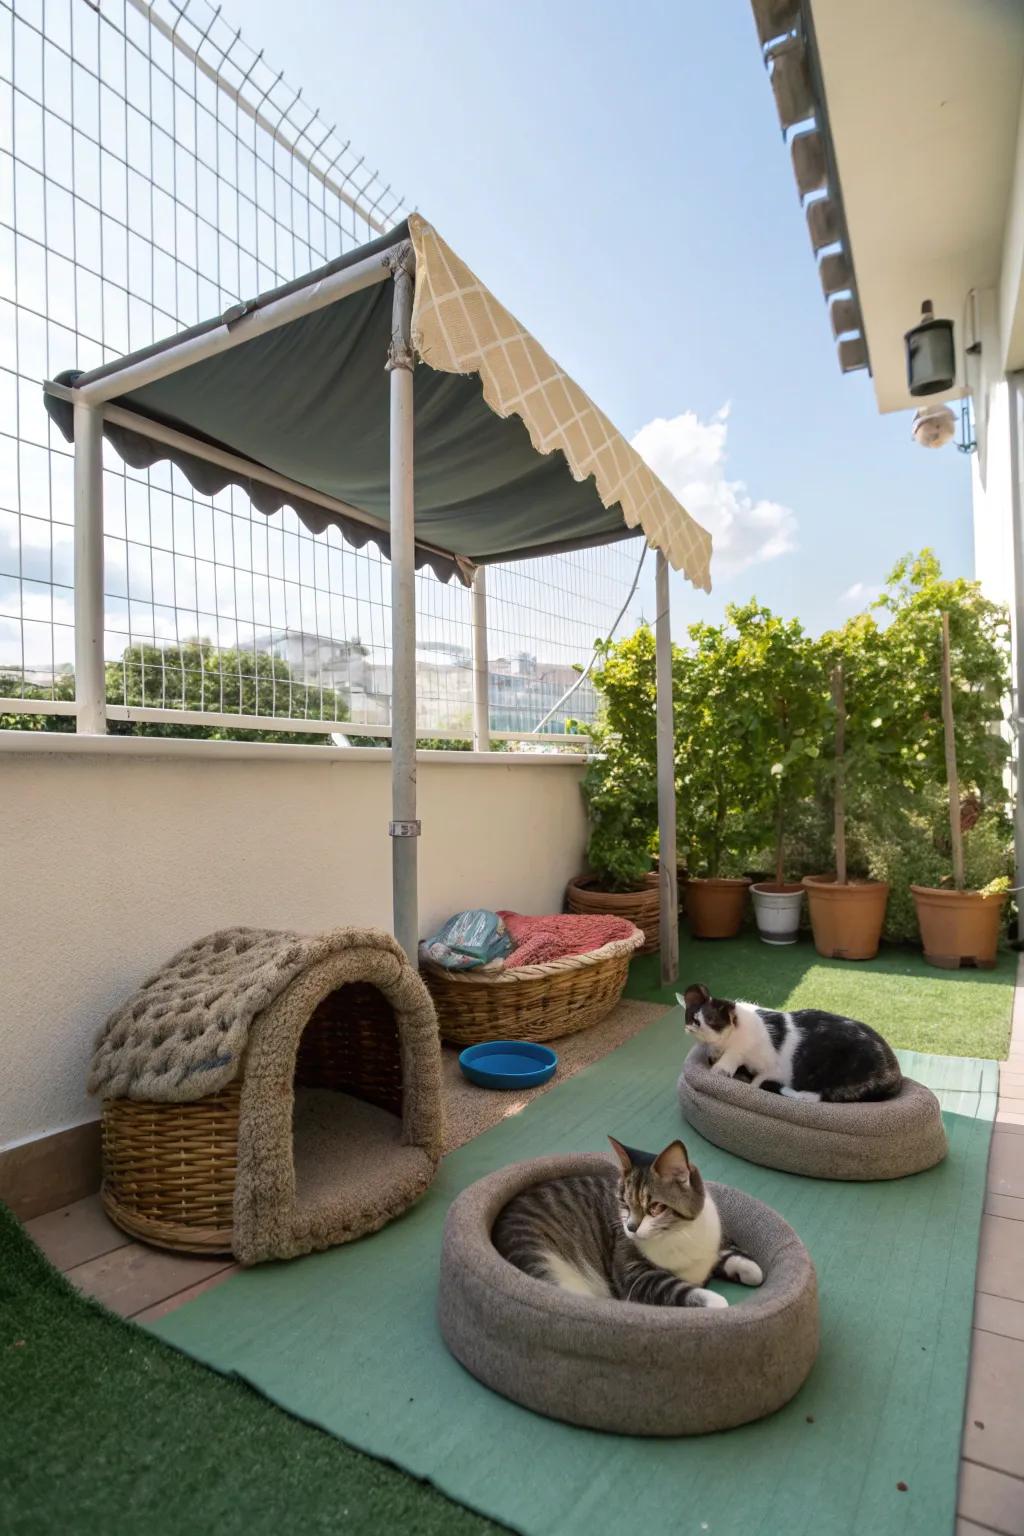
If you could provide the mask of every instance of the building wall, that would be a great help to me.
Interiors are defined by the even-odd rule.
[[[986,392],[986,412],[975,424],[980,450],[972,459],[972,501],[974,544],[974,572],[987,596],[1013,609],[1014,586],[1010,416],[1009,388],[1005,378],[1000,377],[989,383]]]
[[[98,1109],[84,1088],[93,1035],[112,1009],[179,947],[216,928],[237,924],[315,930],[346,924],[389,926],[391,904],[389,820],[390,765],[388,752],[133,739],[48,738],[49,750],[34,750],[26,733],[11,733],[0,748],[5,813],[0,838],[0,974],[4,981],[0,1025],[0,1148],[94,1118]],[[477,906],[559,911],[566,881],[582,867],[586,827],[580,792],[582,759],[434,753],[420,755],[420,927],[424,935],[456,909]]]
[[[1014,543],[1013,534],[1014,480],[1013,430],[1011,391],[1004,368],[1004,350],[998,296],[992,288],[974,296],[972,333],[981,344],[980,355],[967,357],[967,374],[972,396],[977,451],[972,458],[972,500],[975,574],[987,596],[1014,609]]]

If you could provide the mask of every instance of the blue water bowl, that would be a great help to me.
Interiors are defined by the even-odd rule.
[[[534,1088],[548,1082],[557,1068],[557,1056],[553,1051],[542,1045],[524,1041],[490,1041],[466,1048],[459,1054],[459,1063],[464,1076],[473,1083],[484,1088],[504,1090]]]

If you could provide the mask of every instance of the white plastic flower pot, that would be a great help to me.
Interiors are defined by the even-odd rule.
[[[774,945],[788,945],[797,942],[804,891],[801,885],[781,885],[765,883],[752,885],[751,891],[759,934],[763,942]]]

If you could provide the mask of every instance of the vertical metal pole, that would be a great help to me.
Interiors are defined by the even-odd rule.
[[[106,734],[103,577],[104,561],[102,458],[102,409],[76,403],[74,409],[74,554],[76,731],[97,734]]]
[[[960,793],[957,764],[951,669],[951,651],[949,615],[944,611],[941,617],[942,649],[942,712],[951,840],[951,847],[955,890],[964,890],[964,872]]]
[[[481,566],[475,570],[472,589],[472,656],[473,678],[473,751],[486,752],[490,747],[489,696],[489,669],[485,567]]]
[[[661,985],[671,985],[678,980],[678,905],[673,697],[669,583],[669,564],[660,548],[657,552],[656,579],[657,785],[658,791]]]
[[[1011,626],[1013,652],[1012,695],[1012,770],[1014,778],[1015,872],[1014,884],[1019,887],[1024,881],[1024,774],[1022,762],[1022,747],[1024,743],[1024,373],[1008,374],[1008,409],[1011,516],[1014,575],[1014,597]],[[1017,940],[1024,944],[1024,900],[1018,900]]]
[[[392,818],[393,932],[413,965],[417,964],[418,930],[417,840],[421,832],[417,813],[416,757],[415,594],[413,355],[411,340],[414,258],[411,246],[403,246],[391,260],[394,281],[392,331],[387,368],[390,374],[390,528],[392,591]]]

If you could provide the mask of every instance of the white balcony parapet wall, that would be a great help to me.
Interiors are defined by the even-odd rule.
[[[94,1034],[112,1009],[177,948],[216,928],[238,924],[312,931],[350,923],[391,927],[391,866],[389,841],[390,753],[382,749],[7,733],[0,737],[5,792],[4,889],[8,896],[0,929],[0,969],[6,988],[0,1023],[0,1149],[93,1119],[99,1111],[83,1087]],[[432,830],[420,847],[420,930],[424,935],[455,910],[476,905],[536,912],[560,910],[565,882],[582,867],[587,828],[579,785],[586,762],[580,756],[418,753],[418,787],[424,822]]]

